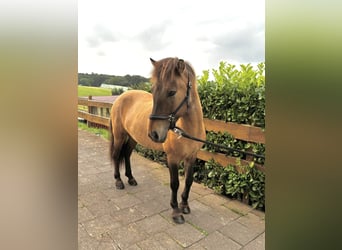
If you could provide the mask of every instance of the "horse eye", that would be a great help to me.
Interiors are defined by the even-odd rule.
[[[175,95],[176,93],[176,91],[168,91],[168,97],[171,97]]]

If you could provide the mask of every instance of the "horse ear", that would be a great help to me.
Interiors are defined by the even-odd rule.
[[[183,72],[185,68],[185,63],[183,59],[179,59],[177,65],[177,70],[179,74],[183,73]]]
[[[150,58],[150,60],[153,66],[155,66],[156,62],[154,59]]]

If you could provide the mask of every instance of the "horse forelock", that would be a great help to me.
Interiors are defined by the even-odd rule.
[[[180,59],[179,60],[176,56],[175,58],[166,58],[161,60],[157,62],[152,73],[152,78],[154,83],[171,82],[173,82],[176,77],[180,77],[180,75],[177,71],[178,63]],[[189,74],[190,80],[193,81],[194,74],[194,70],[192,68],[187,62],[183,61],[185,65],[186,71],[185,69],[186,74]]]

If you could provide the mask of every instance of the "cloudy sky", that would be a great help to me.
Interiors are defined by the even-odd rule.
[[[135,74],[149,77],[152,67],[149,60],[150,56],[156,60],[164,58],[177,56],[190,62],[199,76],[203,70],[217,68],[221,60],[233,64],[250,63],[254,64],[264,61],[265,45],[265,0],[212,0],[208,1],[194,0],[174,0],[170,1],[152,0],[83,0],[78,2],[78,73],[98,73],[118,75]]]

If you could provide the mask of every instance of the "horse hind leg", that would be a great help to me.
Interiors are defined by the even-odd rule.
[[[114,136],[112,128],[112,123],[110,122],[110,149],[110,155],[112,160],[114,164],[114,174],[115,184],[117,189],[124,189],[124,184],[121,179],[120,174],[120,165],[124,158],[124,155],[122,150],[124,143],[124,137],[120,136]]]
[[[129,137],[123,147],[123,149],[125,157],[125,174],[128,179],[128,183],[133,186],[135,186],[138,184],[134,177],[133,177],[131,169],[131,164],[130,159],[132,152],[135,147],[137,143],[130,137]]]

